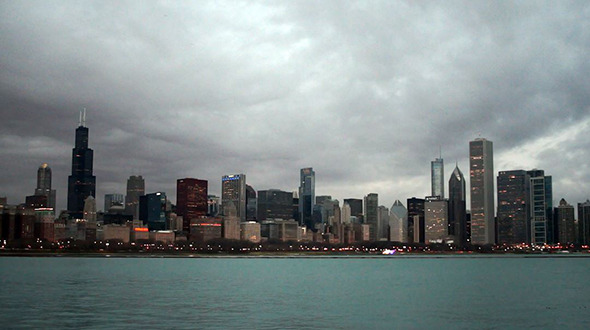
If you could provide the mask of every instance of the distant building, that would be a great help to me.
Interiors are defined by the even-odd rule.
[[[120,241],[123,243],[129,243],[131,236],[131,229],[129,226],[116,224],[108,224],[103,226],[102,227],[102,231],[97,234],[97,238],[106,241]]]
[[[495,244],[495,239],[494,195],[494,178],[493,155],[493,142],[482,138],[478,138],[469,143],[470,160],[471,194],[471,244]]]
[[[108,212],[112,206],[123,206],[124,204],[124,198],[123,194],[111,193],[113,194],[105,194],[104,199],[104,212]]]
[[[563,198],[559,201],[559,206],[555,208],[554,213],[555,213],[554,217],[557,224],[558,239],[557,242],[562,244],[575,243],[576,239],[575,226],[574,211],[574,207],[566,202]]]
[[[157,192],[155,193],[148,194],[140,196],[139,211],[139,219],[144,223],[142,224],[147,225],[150,231],[155,230],[166,230],[166,205],[167,201],[166,194],[162,192]]]
[[[426,197],[424,208],[425,239],[425,243],[441,243],[445,241],[449,235],[448,230],[448,201],[437,196]]]
[[[369,225],[369,240],[374,241],[378,240],[378,231],[379,227],[378,214],[378,194],[374,193],[371,193],[364,197],[364,224]]]
[[[528,226],[529,221],[530,195],[530,178],[526,171],[522,170],[514,170],[510,171],[500,171],[497,178],[497,194],[498,202],[497,211],[498,233],[498,244],[511,244],[530,243],[530,238]]]
[[[84,205],[83,214],[83,219],[87,221],[89,223],[95,225],[96,223],[97,217],[96,202],[93,196],[88,196],[85,201]]]
[[[126,193],[125,202],[125,214],[132,215],[134,220],[139,219],[139,204],[140,196],[145,195],[145,182],[142,176],[141,175],[137,176],[130,176],[127,181]]]
[[[466,218],[466,186],[463,174],[458,167],[457,164],[449,180],[449,235],[454,236],[454,243],[457,245],[462,245],[466,243],[469,236],[467,231]]]
[[[212,195],[208,195],[207,208],[207,216],[212,217],[216,217],[219,215],[220,209],[220,199],[218,196]]]
[[[346,203],[350,206],[351,212],[351,217],[355,217],[361,222],[362,222],[363,216],[363,199],[360,199],[350,198],[348,199],[344,199],[344,203]]]
[[[26,196],[25,201],[25,206],[31,208],[35,209],[36,208],[47,208],[49,207],[48,198],[46,195],[32,195],[30,196]]]
[[[228,204],[233,203],[236,209],[237,213],[237,217],[242,221],[246,221],[246,174],[235,174],[233,175],[226,175],[222,177],[222,197],[221,195],[223,209],[225,209]]]
[[[47,207],[53,208],[54,212],[56,207],[56,191],[52,187],[52,173],[50,168],[47,163],[43,163],[38,169],[37,178],[37,186],[34,195],[37,196],[47,196]]]
[[[351,222],[351,209],[349,204],[345,202],[342,207],[341,210],[341,223],[346,224],[350,224]]]
[[[292,218],[292,205],[293,193],[279,190],[277,189],[271,189],[269,190],[264,190],[258,191],[257,221],[260,221],[268,219],[282,219],[287,220]]]
[[[257,217],[257,196],[256,192],[253,187],[247,184],[246,185],[246,221],[255,221]]]
[[[189,240],[196,242],[205,242],[209,241],[213,239],[217,239],[222,237],[222,220],[219,218],[205,218],[197,219],[193,220],[190,225],[190,231]]]
[[[530,177],[530,232],[531,244],[537,245],[550,244],[555,241],[554,234],[553,212],[552,195],[552,176],[545,176],[543,170],[532,170],[526,172]]]
[[[407,200],[407,207],[408,229],[408,243],[425,243],[424,222],[424,208],[425,200],[419,198],[413,197],[408,199]]]
[[[299,224],[306,227],[310,229],[314,229],[315,225],[313,222],[312,216],[315,203],[315,173],[311,167],[309,168],[304,168],[300,170],[299,202],[299,213],[300,217]]]
[[[392,206],[390,210],[390,218],[389,222],[390,234],[390,241],[399,242],[405,243],[408,242],[407,231],[408,226],[407,217],[407,210],[405,206],[397,199]]]
[[[88,196],[95,196],[96,178],[93,174],[93,150],[88,147],[89,131],[85,124],[85,110],[80,116],[80,122],[79,126],[76,130],[75,145],[72,152],[72,172],[68,179],[68,200],[67,207],[71,217],[81,219],[84,207],[84,202]]]
[[[444,164],[442,158],[437,158],[431,162],[431,196],[438,196],[442,199],[444,199]]]
[[[241,240],[248,241],[255,243],[259,243],[261,240],[261,227],[260,223],[253,221],[248,221],[250,222],[245,222],[240,224]]]
[[[377,239],[380,240],[389,240],[389,210],[387,207],[383,206],[379,206],[378,209],[378,220]]]
[[[207,216],[208,210],[208,181],[192,178],[177,179],[177,195],[176,214],[182,217],[183,220],[182,231],[188,234],[190,231],[190,226],[191,220]]]
[[[37,218],[34,209],[26,207],[9,205],[0,206],[0,240],[12,241],[17,240],[31,240],[35,238],[35,223]]]
[[[582,203],[578,203],[578,244],[590,244],[590,200],[585,201],[587,202]]]

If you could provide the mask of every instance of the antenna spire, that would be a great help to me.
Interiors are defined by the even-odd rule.
[[[85,128],[86,122],[86,108],[83,108],[83,111],[81,113],[81,126],[84,126]]]

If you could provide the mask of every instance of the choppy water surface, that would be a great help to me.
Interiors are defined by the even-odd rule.
[[[529,258],[507,256],[503,257],[381,258],[166,258],[26,258],[10,257],[0,258],[0,328],[210,328],[292,329],[437,328],[590,328],[590,258]]]

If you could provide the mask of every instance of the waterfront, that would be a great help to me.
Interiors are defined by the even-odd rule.
[[[586,328],[590,327],[590,284],[587,280],[590,267],[590,258],[561,256],[531,258],[512,255],[498,256],[440,256],[357,258],[344,257],[294,258],[75,258],[68,257],[52,258],[0,258],[0,315],[2,327],[43,328],[222,328],[294,329],[337,328],[343,329],[384,328]]]

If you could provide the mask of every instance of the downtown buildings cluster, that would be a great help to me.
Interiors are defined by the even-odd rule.
[[[176,204],[172,204],[165,192],[146,193],[144,177],[134,174],[128,178],[126,195],[115,193],[104,195],[104,212],[98,212],[95,198],[96,178],[93,173],[93,151],[89,146],[89,130],[85,123],[85,113],[81,113],[72,154],[72,171],[68,179],[67,209],[56,216],[56,192],[51,187],[51,168],[43,163],[37,171],[37,189],[21,204],[9,206],[5,198],[0,200],[0,238],[4,245],[12,241],[32,240],[58,242],[63,240],[137,242],[159,241],[168,244],[184,241],[205,243],[217,239],[239,240],[257,243],[266,241],[291,242],[322,242],[345,245],[360,242],[390,241],[402,244],[449,244],[459,247],[470,245],[549,245],[590,244],[590,201],[578,203],[578,220],[575,219],[574,207],[562,199],[557,207],[553,207],[552,178],[539,169],[499,171],[495,177],[493,157],[493,142],[480,138],[469,143],[470,172],[470,186],[468,191],[462,171],[456,165],[448,181],[448,198],[445,193],[444,160],[440,157],[431,162],[431,195],[423,198],[409,197],[405,206],[397,199],[390,208],[380,205],[378,193],[369,193],[363,198],[344,198],[342,205],[330,196],[315,196],[315,171],[311,167],[300,170],[299,190],[295,193],[274,189],[256,191],[247,183],[245,174],[232,174],[221,176],[221,197],[208,194],[208,181],[195,178],[177,179]],[[471,201],[469,210],[466,202],[469,191]],[[497,208],[494,200],[497,191]]]

